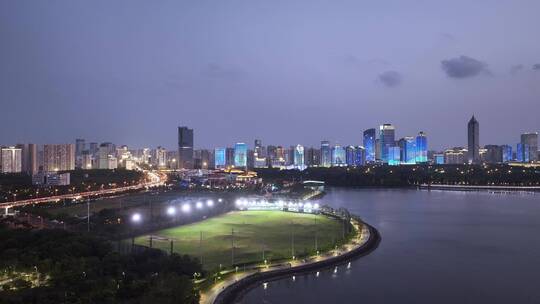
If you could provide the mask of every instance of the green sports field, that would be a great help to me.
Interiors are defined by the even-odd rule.
[[[204,269],[211,270],[217,268],[221,264],[225,267],[231,267],[231,233],[234,228],[234,246],[235,264],[240,265],[244,263],[262,262],[264,247],[265,257],[268,261],[291,258],[292,235],[294,234],[295,256],[314,252],[316,235],[319,250],[329,249],[342,235],[342,223],[333,218],[322,215],[318,215],[277,211],[236,211],[195,223],[166,229],[151,233],[153,247],[169,251],[171,239],[174,243],[174,252],[199,257],[201,251]],[[149,235],[136,237],[135,243],[149,246]],[[200,235],[202,231],[202,242],[200,242]]]

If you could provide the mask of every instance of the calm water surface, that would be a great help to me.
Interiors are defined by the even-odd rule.
[[[240,303],[498,303],[540,303],[540,194],[496,194],[485,192],[452,192],[413,190],[377,190],[331,189],[321,202],[336,207],[345,207],[378,229],[383,237],[380,246],[371,254],[352,262],[351,268],[340,267],[336,275],[328,270],[321,272],[318,278],[313,274],[270,282],[265,289],[261,286],[252,290],[241,299]]]

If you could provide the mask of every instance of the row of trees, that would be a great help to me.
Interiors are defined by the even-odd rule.
[[[17,280],[4,280],[0,296],[2,303],[177,303],[198,303],[199,296],[194,287],[191,279],[195,273],[202,273],[202,268],[199,262],[187,256],[181,256],[176,254],[168,255],[158,250],[145,250],[141,252],[123,255],[113,251],[108,241],[94,236],[77,234],[60,230],[42,230],[38,231],[22,229],[11,230],[1,227],[0,232],[0,266],[6,278],[18,278]],[[36,285],[20,279],[19,273],[38,274],[41,279]]]
[[[540,168],[528,167],[516,167],[503,164],[493,165],[407,165],[399,166],[377,165],[364,166],[351,168],[343,167],[319,168],[309,168],[303,171],[295,170],[257,169],[258,174],[267,181],[286,179],[299,181],[304,180],[318,180],[325,181],[328,185],[343,186],[388,187],[401,187],[422,184],[452,184],[475,185],[500,185],[523,186],[535,186],[540,185]]]

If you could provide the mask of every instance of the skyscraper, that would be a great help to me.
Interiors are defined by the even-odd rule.
[[[399,146],[392,146],[388,148],[388,154],[387,163],[390,165],[398,165],[400,164],[401,150]]]
[[[375,128],[371,128],[366,130],[363,132],[363,143],[365,150],[365,161],[368,162],[374,162],[376,158],[375,157],[375,150],[376,132]]]
[[[345,149],[341,146],[339,145],[335,145],[332,149],[331,157],[332,161],[331,165],[334,166],[345,166],[346,164],[346,153]]]
[[[303,170],[305,167],[304,148],[302,145],[297,145],[294,150],[294,167],[298,169]]]
[[[38,172],[37,148],[37,144],[20,144],[16,147],[21,149],[22,157],[22,172],[24,172],[30,175],[32,175]]]
[[[362,166],[365,164],[366,158],[366,152],[365,148],[361,146],[357,146],[356,148],[355,146],[355,158],[354,165],[357,166]]]
[[[400,154],[401,152],[400,159],[401,163],[406,164],[415,164],[416,162],[417,150],[416,141],[414,137],[407,136],[407,137],[402,138],[398,141],[398,145],[400,149]]]
[[[421,131],[418,135],[417,135],[415,144],[416,148],[416,152],[415,161],[417,163],[424,163],[428,161],[428,149],[427,138],[425,133]]]
[[[331,150],[329,141],[321,141],[321,158],[320,165],[323,167],[330,167],[332,164],[332,152]]]
[[[193,129],[189,129],[187,126],[178,127],[178,155],[179,159],[178,160],[179,168],[186,169],[191,169],[194,167],[193,156],[194,140],[194,136]]]
[[[0,149],[1,169],[1,173],[18,173],[22,171],[22,152],[21,148],[13,147],[5,147]]]
[[[227,167],[231,167],[234,166],[234,161],[235,149],[230,147],[228,147],[225,149],[226,165]]]
[[[215,154],[214,158],[215,166],[216,169],[224,168],[226,165],[226,149],[224,148],[216,148],[214,154]]]
[[[395,146],[395,128],[393,125],[389,124],[384,124],[380,126],[380,134],[379,139],[380,137],[381,153],[381,160],[386,163],[388,162],[389,158],[389,148]]]
[[[480,163],[480,159],[479,150],[480,146],[479,141],[479,122],[475,119],[474,114],[468,123],[468,163],[475,164]]]
[[[512,151],[512,147],[509,145],[503,145],[501,146],[502,152],[502,161],[505,162],[509,162],[513,160]]]
[[[538,160],[538,133],[536,132],[528,132],[530,133],[525,133],[521,134],[521,144],[526,145],[528,150],[523,152],[524,153],[528,154],[528,158],[530,162]]]
[[[235,144],[234,153],[234,166],[240,168],[246,168],[247,166],[247,145],[244,143],[237,143]]]
[[[43,170],[46,172],[61,171],[74,170],[75,166],[75,149],[74,144],[48,144],[43,146]]]
[[[349,166],[354,166],[355,164],[355,153],[356,149],[355,147],[351,145],[352,146],[347,146],[345,149],[346,154],[345,161],[348,167]]]

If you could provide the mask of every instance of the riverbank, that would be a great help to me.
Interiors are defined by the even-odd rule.
[[[376,248],[380,241],[380,235],[376,229],[352,217],[351,224],[358,233],[348,244],[324,254],[305,260],[300,261],[296,260],[289,263],[282,263],[235,274],[223,281],[215,284],[208,290],[202,293],[200,303],[207,304],[212,304],[231,303],[257,284],[274,280],[293,275],[312,272],[318,270],[342,264],[359,257],[368,254]]]
[[[507,186],[485,185],[487,186],[481,185],[458,185],[436,184],[422,184],[417,187],[421,189],[446,190],[456,190],[460,191],[465,190],[469,190],[473,191],[480,190],[488,190],[509,191],[540,191],[540,186]]]

